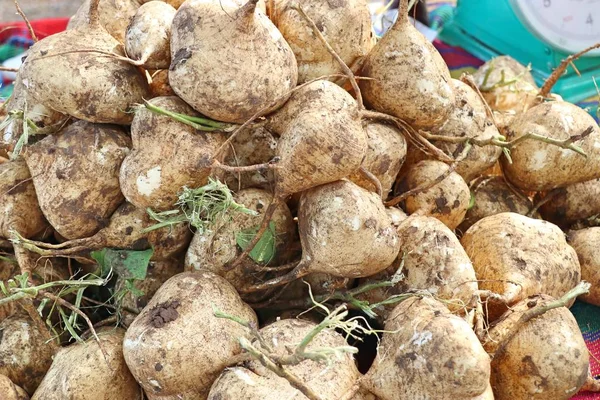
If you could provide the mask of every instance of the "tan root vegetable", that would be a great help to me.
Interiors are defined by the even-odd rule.
[[[55,342],[47,343],[48,332],[41,332],[29,318],[15,315],[0,322],[0,334],[1,338],[0,345],[0,374],[5,375],[15,384],[21,387],[30,394],[34,392],[50,367],[56,347]]]
[[[35,189],[30,173],[25,162],[19,160],[0,164],[0,236],[6,238],[11,238],[11,230],[16,230],[21,235],[26,238],[33,238],[43,233],[49,226],[40,208]]]
[[[27,57],[21,68],[22,79],[32,97],[36,99],[42,104],[59,112],[90,122],[124,124],[129,124],[133,117],[127,110],[132,106],[148,96],[148,86],[145,78],[134,65],[106,54],[116,54],[122,56],[121,44],[104,30],[100,24],[97,7],[99,0],[90,0],[90,23],[44,38],[31,47]]]
[[[169,81],[175,92],[185,101],[202,114],[219,121],[242,123],[262,109],[275,110],[286,100],[286,94],[296,85],[298,71],[293,52],[279,31],[262,11],[256,9],[257,0],[250,0],[241,7],[231,0],[188,0],[179,8],[173,21],[171,39],[172,62],[169,75]]]
[[[185,0],[161,0],[177,9],[182,5]],[[259,0],[257,7],[258,8],[264,12],[266,12],[266,6],[264,0]],[[242,5],[244,2],[244,0],[234,0],[238,5]],[[154,0],[142,0],[142,3],[146,3],[150,1],[156,1]]]
[[[151,1],[139,7],[127,28],[125,39],[125,49],[128,56],[139,62],[147,69],[168,69],[171,61],[170,46],[171,27],[174,16],[176,12],[175,8],[161,1]]]
[[[139,108],[131,126],[133,150],[124,160],[120,168],[120,181],[121,189],[127,200],[139,208],[151,208],[155,210],[168,210],[173,208],[183,187],[197,188],[206,184],[211,171],[209,159],[215,151],[226,139],[223,133],[201,132],[189,126],[174,120],[167,116],[157,114],[145,108]],[[149,103],[172,112],[197,116],[193,109],[176,96],[154,98]]]
[[[285,284],[310,273],[326,273],[335,277],[353,278],[373,275],[389,266],[398,255],[399,247],[398,235],[392,224],[378,195],[364,189],[349,181],[342,180],[307,190],[302,195],[298,212],[299,230],[302,247],[302,259],[293,271],[288,274],[249,288],[251,292]]]
[[[256,399],[267,400],[289,399],[306,400],[305,396],[289,384],[286,379],[278,376],[273,372],[264,367],[257,361],[251,361],[248,366],[226,369],[212,386],[208,400],[252,400]],[[309,360],[305,360],[296,365],[286,366],[286,370],[295,376],[323,400],[337,400],[351,389],[359,377],[359,373],[350,354],[345,354],[337,358],[332,358],[331,364]],[[316,327],[315,323],[298,319],[283,319],[275,322],[261,329],[260,333],[271,350],[270,354],[285,356],[289,354],[289,349],[295,347]],[[306,349],[307,353],[322,348],[334,348],[348,345],[342,336],[331,330],[324,330],[317,334]],[[262,348],[256,340],[253,345]]]
[[[397,229],[400,239],[400,253],[399,257],[403,257],[403,268],[397,272],[400,262],[395,263],[383,272],[368,278],[369,282],[389,281],[396,272],[403,273],[403,278],[394,287],[380,288],[366,292],[362,296],[372,304],[386,300],[393,295],[405,293],[410,290],[423,290],[429,292],[448,307],[453,312],[461,311],[465,312],[475,304],[470,304],[476,294],[478,287],[474,269],[469,258],[454,233],[438,220],[432,217],[412,215],[402,222]],[[378,314],[385,318],[395,305],[389,305],[382,308]]]
[[[276,157],[276,153],[278,138],[266,128],[261,127],[246,129],[237,134],[231,144],[232,148],[225,160],[225,164],[235,166],[248,166],[266,163],[272,160]],[[227,175],[226,182],[232,190],[239,190],[247,188],[260,188],[268,190],[273,186],[274,176],[274,170],[259,170],[255,171],[231,173]]]
[[[458,230],[462,233],[466,232],[468,228],[481,219],[486,217],[504,212],[511,212],[523,215],[527,215],[533,207],[531,200],[517,189],[510,187],[502,176],[482,176],[471,183],[471,193],[473,197],[473,205],[467,212],[464,221],[459,225]]]
[[[62,400],[68,398],[84,400],[109,399],[115,399],[142,400],[142,394],[140,388],[129,371],[123,357],[123,346],[124,330],[117,328],[98,332],[99,343],[92,338],[85,343],[77,343],[61,349],[56,355],[48,372],[33,396],[31,400]]]
[[[361,75],[372,79],[359,81],[365,101],[377,110],[396,116],[418,128],[431,128],[438,126],[446,120],[454,106],[454,90],[448,68],[437,50],[414,26],[408,19],[408,0],[400,0],[398,19],[371,51],[364,61]]]
[[[267,274],[260,271],[263,264],[277,265],[282,259],[281,254],[285,255],[285,249],[294,240],[296,227],[289,209],[284,205],[279,206],[273,215],[271,222],[273,229],[268,234],[271,239],[274,251],[272,259],[256,260],[248,259],[240,266],[234,269],[225,268],[241,251],[237,241],[241,236],[249,240],[253,232],[257,230],[261,222],[263,213],[272,201],[272,197],[268,192],[258,189],[245,189],[235,194],[235,201],[239,204],[243,204],[246,208],[257,212],[256,216],[244,213],[239,213],[232,217],[217,221],[216,225],[212,227],[210,232],[197,232],[194,237],[186,253],[185,266],[186,270],[210,271],[227,279],[238,291],[243,292],[245,288],[264,281]]]
[[[48,136],[28,149],[24,156],[32,176],[40,206],[44,214],[55,230],[68,240],[91,236],[106,225],[112,214],[124,199],[119,188],[119,178],[118,173],[121,163],[130,150],[131,143],[128,137],[120,127],[87,123],[80,120],[64,129],[60,134]]]
[[[7,400],[30,400],[29,395],[20,387],[14,384],[9,378],[4,375],[0,375],[0,398]]]
[[[453,315],[439,301],[427,298],[411,298],[402,302],[395,307],[385,325],[385,333],[378,349],[377,357],[361,383],[381,400],[418,400],[447,398],[452,399],[483,399],[482,395],[489,390],[490,368],[490,359],[467,323],[459,317]]]
[[[533,102],[536,98],[539,90],[531,73],[528,68],[509,56],[499,56],[491,59],[481,66],[475,73],[473,77],[485,99],[492,109],[503,112],[512,112],[515,114],[525,111]]]
[[[470,198],[469,188],[461,176],[452,171],[446,178],[426,190],[408,196],[405,200],[406,211],[410,214],[417,212],[437,218],[453,230],[462,222],[469,206]],[[450,167],[440,161],[430,160],[423,160],[412,167],[403,178],[400,185],[402,192],[407,192],[430,184],[447,171]]]
[[[525,400],[546,399],[567,400],[573,397],[587,380],[589,368],[589,356],[584,339],[574,317],[566,307],[552,309],[520,326],[513,337],[508,340],[509,334],[517,320],[527,311],[533,307],[549,302],[553,298],[543,295],[523,299],[509,310],[502,317],[489,331],[489,336],[484,345],[489,353],[493,354],[491,380],[496,400]]]
[[[183,398],[206,399],[212,383],[227,365],[230,359],[241,351],[239,338],[246,336],[246,329],[241,325],[229,320],[218,318],[214,315],[215,308],[223,312],[257,325],[256,317],[251,308],[242,302],[234,288],[223,278],[209,272],[184,272],[173,277],[165,282],[127,330],[124,342],[124,356],[130,370],[145,391],[150,400]]]
[[[581,279],[592,284],[588,294],[583,295],[579,298],[588,303],[600,306],[600,256],[597,254],[600,248],[600,227],[593,227],[584,229],[568,232],[568,243],[574,248],[577,253],[581,268]]]
[[[372,46],[372,40],[371,17],[365,0],[350,0],[342,2],[327,2],[312,0],[297,3],[291,0],[278,0],[267,3],[274,8],[268,10],[271,19],[280,31],[293,50],[298,64],[298,83],[303,83],[309,80],[329,75],[343,73],[339,63],[334,59],[294,7],[300,5],[307,14],[314,22],[329,44],[347,65],[352,65],[368,54]]]
[[[575,250],[567,244],[564,234],[558,227],[548,222],[534,219],[514,213],[500,213],[481,219],[468,229],[460,241],[473,263],[479,283],[479,288],[501,295],[505,303],[490,301],[487,306],[489,322],[496,319],[510,306],[531,295],[541,293],[556,297],[560,297],[580,281],[581,271]]]
[[[128,24],[130,23],[140,5],[140,1],[136,0],[100,0],[99,9],[100,23],[105,30],[121,43],[125,44],[125,36]],[[80,28],[88,23],[90,16],[89,10],[90,0],[84,0],[74,16],[70,18],[67,29],[73,29]]]
[[[386,207],[386,212],[390,218],[392,222],[392,225],[398,228],[402,222],[408,218],[408,216],[401,209],[394,207],[388,207],[387,209]]]
[[[600,214],[600,178],[592,180],[573,184],[552,192],[546,193],[548,200],[539,209],[540,213],[545,219],[554,223],[562,227],[567,227],[575,222],[589,218]],[[541,195],[539,200],[542,200]]]
[[[394,127],[379,123],[371,122],[366,125],[365,129],[368,140],[368,147],[367,152],[361,166],[377,177],[382,186],[382,191],[384,198],[388,195],[394,183],[406,156],[407,145],[404,137],[400,131]],[[351,175],[349,179],[366,189],[372,191],[376,191],[376,187],[371,181],[366,179],[362,173],[358,171]]]
[[[551,101],[536,106],[516,117],[507,129],[508,135],[507,140],[514,140],[525,135],[534,134],[552,139],[559,142],[573,140],[573,144],[582,150],[588,157],[582,155],[568,148],[562,148],[552,143],[546,143],[531,138],[525,139],[511,148],[512,164],[503,158],[503,169],[506,176],[514,185],[522,189],[532,191],[542,191],[566,186],[600,177],[600,129],[594,119],[584,110],[567,102]]]

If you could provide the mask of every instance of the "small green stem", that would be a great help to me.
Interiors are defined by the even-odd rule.
[[[201,131],[209,132],[218,131],[228,131],[236,126],[204,118],[198,117],[194,117],[170,111],[154,105],[147,101],[143,102],[147,109],[154,113],[166,116]]]

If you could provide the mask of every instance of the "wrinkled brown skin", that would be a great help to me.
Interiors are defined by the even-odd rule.
[[[210,232],[196,233],[186,253],[185,264],[186,271],[200,270],[212,272],[225,278],[239,291],[245,287],[264,281],[266,274],[256,271],[261,268],[249,256],[243,264],[232,270],[225,267],[242,252],[237,243],[238,234],[257,228],[261,224],[262,215],[272,200],[272,195],[261,189],[244,189],[235,195],[236,202],[251,210],[258,212],[259,216],[253,216],[245,213],[235,212],[230,219],[226,218],[219,222],[217,226],[212,227]],[[284,203],[277,208],[271,220],[276,232],[276,243],[275,258],[269,262],[270,266],[278,265],[281,258],[280,255],[295,237],[296,226],[291,213]]]
[[[600,214],[600,178],[592,180],[573,184],[559,190],[558,193],[548,193],[552,198],[546,203],[541,206],[539,210],[541,215],[547,220],[556,224],[562,227],[566,227],[577,221],[582,220]]]
[[[2,339],[0,343],[0,373],[8,377],[12,382],[21,387],[29,394],[33,394],[51,365],[55,347],[54,343],[45,343],[47,335],[37,329],[35,324],[27,317],[15,315],[0,322],[0,335]]]
[[[288,102],[268,119],[268,128],[280,136],[277,147],[276,153],[280,158],[275,174],[275,194],[281,196],[290,195],[323,184],[345,178],[359,169],[367,150],[368,142],[366,133],[362,126],[356,107],[356,103],[350,94],[332,82],[320,80],[310,84],[295,92]]]
[[[34,185],[31,179],[31,175],[25,162],[21,160],[17,160],[0,164],[0,236],[4,238],[11,238],[10,230],[14,229],[22,236],[26,238],[32,238],[40,234],[47,229],[49,225],[44,216],[40,208]]]
[[[462,238],[461,243],[472,261],[477,277],[480,281],[479,288],[502,295],[508,301],[506,305],[490,301],[487,306],[489,322],[494,321],[510,306],[531,295],[541,293],[556,297],[560,297],[579,283],[581,276],[580,266],[575,250],[567,244],[563,232],[556,226],[546,221],[534,219],[514,213],[500,213],[482,219],[469,228]]]
[[[361,166],[376,176],[379,180],[382,186],[383,197],[386,198],[390,192],[398,174],[406,157],[407,145],[405,138],[397,128],[385,124],[373,122],[369,122],[365,128],[368,140],[368,148],[365,157],[362,162]],[[374,184],[369,180],[358,170],[348,178],[365,189],[372,191],[377,190]]]
[[[136,289],[142,292],[142,294],[135,294],[131,291],[127,291],[121,302],[121,307],[140,312],[146,306],[153,296],[163,283],[176,274],[183,272],[183,262],[179,259],[171,259],[163,261],[154,261],[149,263],[146,278],[142,280],[134,280],[133,285]],[[126,289],[126,280],[119,276],[115,285],[115,294]],[[132,322],[136,315],[131,314],[127,311],[123,311],[125,319],[128,325]]]
[[[100,0],[99,8],[100,16],[100,22],[104,29],[119,42],[125,44],[125,36],[128,25],[133,18],[137,10],[142,2],[135,0]],[[79,8],[69,21],[67,29],[73,29],[84,26],[88,23],[89,17],[89,6],[90,0],[84,0]]]
[[[569,245],[573,247],[577,253],[581,268],[581,279],[592,284],[588,294],[580,296],[579,299],[591,304],[600,306],[600,254],[597,253],[600,249],[600,227],[591,227],[589,228],[569,232],[567,238]]]
[[[301,3],[302,8],[314,22],[329,44],[349,67],[368,54],[372,47],[371,16],[365,0],[350,0],[334,1],[306,0]],[[320,40],[313,34],[312,30],[298,12],[292,8],[297,3],[292,0],[277,0],[272,3],[275,9],[268,9],[271,19],[280,31],[294,52],[298,65],[298,83],[300,84],[313,79],[334,74],[343,74],[340,64],[334,59]]]
[[[171,39],[172,61],[169,76],[170,83],[176,93],[185,101],[202,114],[217,120],[242,124],[260,110],[272,111],[278,109],[288,97],[288,92],[296,86],[298,71],[294,54],[282,35],[264,13],[246,5],[241,7],[230,0],[188,0],[178,10],[173,21]]]
[[[372,78],[371,80],[360,80],[360,87],[366,103],[378,111],[390,114],[402,119],[417,128],[429,129],[438,126],[448,118],[454,106],[454,90],[448,68],[438,51],[409,21],[407,16],[398,18],[398,20],[378,42],[366,58],[362,68],[361,76]]]
[[[241,325],[232,321],[214,316],[213,306],[220,311],[257,325],[258,321],[252,309],[241,300],[234,288],[223,278],[209,272],[184,272],[173,277],[162,285],[151,300],[127,330],[124,341],[124,354],[127,365],[150,399],[161,399],[174,400],[181,398],[206,399],[212,383],[226,366],[230,358],[241,352],[238,338],[247,336],[247,330]]]
[[[474,206],[467,211],[465,218],[458,228],[458,231],[464,233],[475,223],[481,219],[486,217],[504,212],[512,212],[523,215],[527,215],[533,206],[532,202],[522,193],[517,194],[507,184],[502,176],[483,176],[474,182],[471,187],[471,193],[474,197]]]
[[[30,398],[28,394],[20,387],[14,384],[9,378],[4,375],[0,375],[0,397],[4,400],[29,400]]]
[[[54,125],[58,131],[59,124],[67,117],[45,106],[34,100],[23,84],[20,73],[17,73],[12,94],[8,100],[5,109],[7,113],[21,111],[32,122],[39,128],[44,128],[49,129]],[[3,131],[0,131],[0,151],[5,152],[12,152],[17,142],[23,133],[23,120],[18,118],[11,121]],[[35,136],[29,138],[29,143],[33,142]]]
[[[488,61],[480,67],[473,75],[475,81],[486,101],[493,110],[503,112],[511,112],[520,113],[526,110],[530,106],[537,96],[539,90],[532,75],[528,69],[510,56],[498,56]],[[505,83],[514,80],[515,82],[507,85],[502,82],[503,78]]]
[[[568,102],[552,101],[538,105],[519,115],[510,125],[507,130],[507,140],[511,141],[527,133],[533,133],[558,140],[565,140],[575,135],[580,135],[589,127],[593,128],[593,132],[583,139],[573,142],[586,153],[587,157],[568,149],[563,149],[557,146],[530,139],[527,139],[511,148],[512,165],[503,156],[503,169],[506,176],[514,185],[524,190],[533,191],[543,191],[566,186],[576,183],[600,178],[600,129],[594,119],[584,110]]]
[[[51,367],[31,400],[62,400],[66,399],[95,400],[104,400],[123,399],[138,400],[142,399],[140,388],[129,371],[123,357],[123,341],[125,330],[118,328],[104,330],[98,333],[102,350],[94,338],[88,339],[87,343],[77,343],[61,349],[55,357]]]
[[[237,367],[225,370],[212,386],[208,400],[273,400],[286,399],[303,400],[307,398],[296,389],[291,386],[286,379],[278,376],[273,372],[265,368],[257,361],[251,361],[247,367]],[[331,357],[331,364],[306,360],[296,365],[284,367],[307,386],[323,400],[338,400],[353,387],[360,375],[350,354],[346,353],[340,358]],[[315,323],[299,319],[283,319],[261,328],[260,333],[275,354],[281,357],[290,354],[290,349],[294,349],[317,325]],[[343,337],[333,330],[324,330],[319,333],[307,347],[307,351],[323,348],[334,348],[348,345]],[[256,340],[253,345],[261,347]]]
[[[405,206],[408,214],[418,213],[435,217],[441,221],[453,231],[463,220],[470,202],[470,190],[462,177],[455,170],[441,182],[426,190],[416,194],[408,196],[405,200]],[[441,161],[431,160],[423,160],[412,167],[407,173],[400,185],[403,192],[428,184],[444,173],[450,167]]]
[[[245,129],[235,136],[231,144],[232,149],[229,154],[225,159],[225,164],[233,166],[249,166],[268,162],[272,160],[276,157],[276,153],[278,137],[265,128],[261,127]],[[227,174],[226,179],[227,185],[233,190],[237,191],[248,188],[259,188],[267,190],[272,188],[274,180],[274,170],[258,170],[258,171],[234,173]]]
[[[135,60],[144,61],[143,67],[146,69],[168,69],[171,62],[170,44],[171,28],[172,22],[176,12],[175,8],[161,1],[151,1],[138,8],[126,31],[125,40],[125,49],[128,56]]]
[[[320,272],[339,277],[352,278],[370,276],[388,267],[398,255],[400,245],[397,233],[378,195],[364,189],[349,181],[342,180],[308,190],[302,194],[298,213],[299,231],[303,251],[301,264],[307,264],[310,272]]]
[[[470,303],[478,288],[474,269],[472,263],[453,232],[440,221],[432,217],[412,215],[402,222],[398,228],[398,232],[400,239],[400,250],[399,259],[404,256],[404,265],[401,271],[404,277],[398,284],[390,288],[381,288],[369,291],[361,295],[372,304],[386,300],[393,295],[405,293],[410,290],[423,290],[429,292],[438,299],[442,300],[451,312],[467,311]],[[361,283],[386,281],[391,279],[399,267],[400,260],[386,270],[367,279]],[[378,315],[386,317],[396,304],[382,306]]]
[[[120,43],[99,26],[83,26],[55,34],[41,40],[31,47],[27,57],[21,68],[22,79],[32,97],[40,103],[57,111],[84,120],[97,123],[130,124],[133,117],[128,111],[133,106],[149,96],[147,80],[136,67],[124,61],[119,61],[112,57],[101,56],[93,52],[84,52],[80,50],[96,50],[124,55]]]
[[[131,129],[133,151],[125,157],[120,168],[120,180],[121,190],[128,201],[139,208],[150,208],[161,211],[173,209],[183,187],[197,188],[206,184],[211,173],[210,160],[213,154],[227,138],[223,133],[202,132],[165,116],[156,114],[145,108],[141,108],[136,112]],[[149,101],[154,105],[170,111],[195,116],[199,115],[179,98],[174,96],[155,98]]]
[[[164,70],[156,71],[152,74],[152,80],[150,83],[150,89],[152,98],[164,96],[175,96],[175,93],[171,87],[168,80],[168,70]]]
[[[131,142],[129,138],[120,127],[79,121],[67,127],[57,135],[50,135],[34,145],[29,147],[24,157],[31,172],[40,206],[46,217],[55,230],[68,240],[91,236],[107,224],[110,217],[124,199],[119,186],[119,168],[126,155],[130,152]]]
[[[589,369],[589,354],[583,337],[574,317],[565,306],[551,310],[525,323],[505,346],[503,350],[498,351],[500,344],[506,340],[507,335],[521,315],[531,307],[553,299],[549,296],[542,295],[524,299],[504,314],[497,324],[490,329],[488,341],[484,345],[490,354],[495,354],[491,364],[492,368],[491,380],[496,400],[538,400],[546,399],[567,400],[574,396],[586,381]]]
[[[364,386],[382,400],[470,399],[483,399],[482,395],[489,389],[490,367],[490,360],[470,326],[462,319],[451,314],[443,304],[431,298],[415,298],[406,299],[395,307],[385,325],[385,332],[378,349],[377,357],[362,382]]]

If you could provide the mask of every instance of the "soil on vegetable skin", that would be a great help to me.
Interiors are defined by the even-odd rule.
[[[180,301],[175,300],[171,301],[162,303],[155,307],[151,310],[149,315],[150,323],[154,328],[162,328],[168,323],[176,320],[179,316],[177,309],[180,305]]]

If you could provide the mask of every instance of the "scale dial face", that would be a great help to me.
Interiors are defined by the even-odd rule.
[[[551,46],[569,53],[576,53],[599,42],[600,42],[600,0],[510,0],[511,6],[526,27],[542,40]],[[600,56],[600,48],[586,54],[590,56]]]

